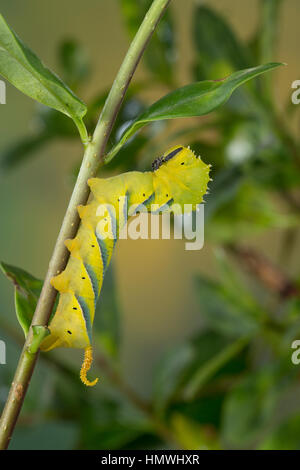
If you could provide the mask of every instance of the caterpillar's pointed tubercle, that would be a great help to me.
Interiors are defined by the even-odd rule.
[[[88,210],[88,206],[79,205],[78,207],[77,205],[77,209],[80,219],[83,219],[86,214],[87,214],[89,209]]]
[[[87,377],[87,373],[90,369],[93,361],[93,353],[92,346],[87,346],[89,347],[85,348],[84,359],[81,369],[80,374],[80,378],[83,383],[87,386],[92,387],[96,385],[98,381],[97,377],[93,382],[89,381]]]
[[[91,178],[89,179],[88,179],[87,183],[91,190],[92,190],[96,187],[99,186],[99,179],[97,178]]]
[[[73,238],[75,239],[68,239],[64,241],[65,245],[69,251],[71,253],[79,250],[80,248],[80,243],[79,243],[77,238]]]
[[[64,270],[62,273],[52,278],[50,282],[51,282],[51,284],[55,289],[61,293],[64,293],[68,291],[70,279],[69,278],[66,274]]]

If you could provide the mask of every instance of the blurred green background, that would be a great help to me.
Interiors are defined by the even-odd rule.
[[[172,89],[195,80],[221,78],[235,70],[274,60],[289,64],[237,92],[227,105],[207,118],[190,119],[151,126],[134,140],[105,173],[148,168],[152,160],[176,143],[189,144],[213,167],[214,178],[207,204],[206,238],[204,248],[200,252],[184,251],[184,241],[122,241],[118,243],[100,307],[96,338],[99,349],[98,368],[91,371],[103,377],[95,390],[83,389],[76,376],[81,360],[81,353],[59,350],[39,361],[11,448],[188,448],[300,448],[300,402],[298,370],[291,362],[291,342],[300,336],[298,298],[299,258],[299,184],[300,178],[297,106],[291,106],[291,83],[299,77],[297,38],[299,5],[297,0],[240,2],[232,0],[197,2],[190,0],[174,0],[136,74],[117,127],[136,115],[138,111]],[[83,151],[71,124],[48,113],[7,83],[7,104],[0,107],[0,169],[1,260],[24,269],[40,279],[44,277]],[[109,89],[147,2],[104,0],[49,2],[12,0],[2,2],[1,12],[19,36],[89,104]],[[4,403],[21,348],[15,316],[12,285],[2,276],[0,280],[0,339],[7,341],[7,366],[0,366],[0,404]],[[77,52],[74,68],[67,63],[68,45]],[[35,152],[24,152],[24,138],[28,149],[43,139]],[[42,134],[50,121],[54,123],[51,137]]]

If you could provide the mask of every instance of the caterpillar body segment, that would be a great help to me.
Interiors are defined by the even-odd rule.
[[[70,253],[70,258],[64,271],[52,279],[51,283],[60,294],[58,306],[49,326],[51,333],[42,343],[41,350],[48,351],[56,347],[84,348],[86,352],[81,374],[82,381],[87,385],[94,385],[86,377],[92,359],[92,327],[94,319],[96,303],[100,294],[105,272],[110,262],[115,244],[120,232],[131,216],[142,209],[150,211],[153,204],[161,211],[168,211],[172,203],[182,206],[190,203],[193,210],[201,203],[206,192],[209,179],[209,167],[188,148],[177,146],[168,150],[164,155],[153,162],[153,172],[130,172],[106,179],[92,178],[88,181],[92,195],[91,201],[85,206],[77,207],[81,222],[76,238],[64,242]]]

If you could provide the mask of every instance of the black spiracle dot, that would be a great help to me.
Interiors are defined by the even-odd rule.
[[[73,333],[69,330],[67,330],[67,333],[71,335]]]
[[[73,310],[77,310],[77,307],[73,307]]]
[[[181,165],[184,165],[185,162],[182,162]]]
[[[143,195],[144,198],[146,196],[144,192]]]
[[[96,245],[91,245],[92,248],[96,247],[94,246]]]
[[[82,280],[85,280],[87,278],[83,277],[82,276]]]
[[[170,195],[166,194],[166,198],[167,197]]]

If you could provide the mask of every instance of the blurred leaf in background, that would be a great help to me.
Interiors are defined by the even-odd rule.
[[[25,335],[26,336],[28,332],[40,293],[43,283],[41,280],[37,279],[22,269],[11,266],[2,262],[0,265],[3,272],[13,283],[15,288],[15,306],[17,317]]]
[[[197,79],[200,80],[210,79],[212,77],[224,77],[236,70],[247,68],[253,66],[254,62],[248,49],[239,39],[229,25],[222,16],[212,9],[203,4],[195,7],[193,18],[193,37],[196,50],[196,63],[195,68]]]
[[[171,12],[169,8],[162,18],[158,27],[148,47],[145,52],[144,58],[149,71],[155,78],[169,86],[173,86],[175,67],[177,56],[173,21]],[[135,2],[128,0],[119,0],[122,12],[130,37],[133,38],[151,4],[151,0],[142,0]]]
[[[90,74],[91,70],[91,65],[86,50],[77,42],[71,39],[68,39],[63,41],[60,45],[59,50],[59,60],[63,78],[68,84],[70,88],[76,90],[85,83]]]

